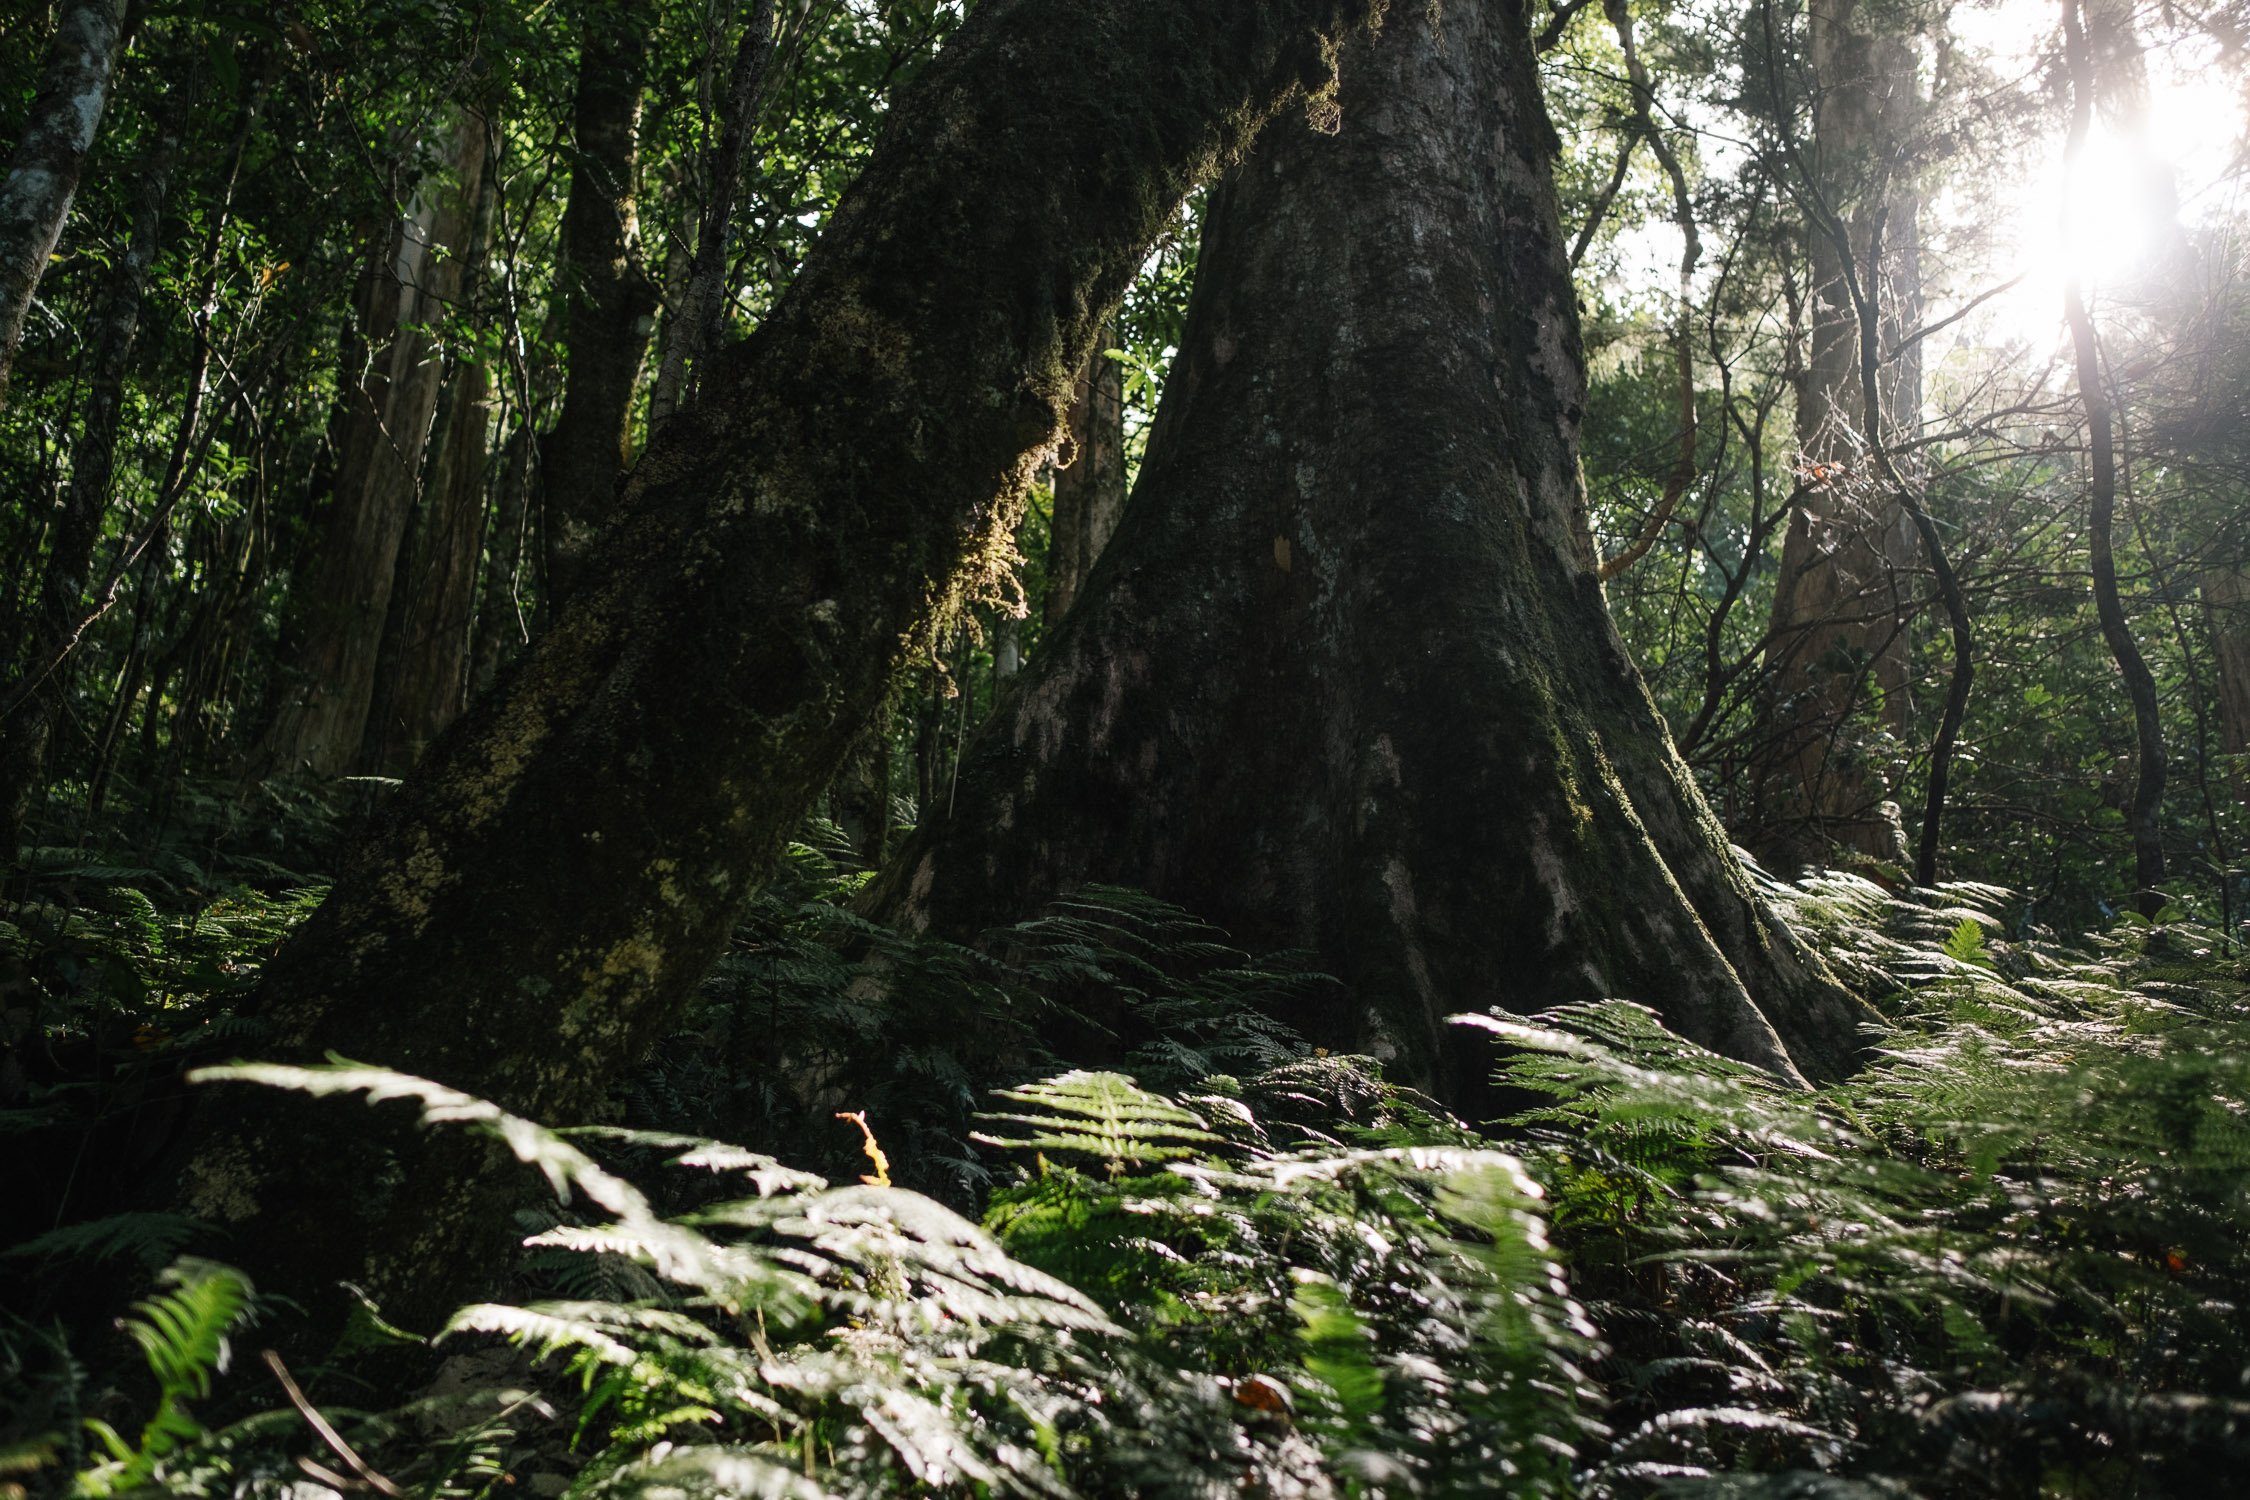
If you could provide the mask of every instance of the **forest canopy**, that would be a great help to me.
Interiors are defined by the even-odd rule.
[[[1167,1494],[1889,1497],[2222,1494],[2250,1456],[2250,426],[2250,13],[2109,0],[283,0],[18,0],[0,43],[0,1204],[0,1496]]]

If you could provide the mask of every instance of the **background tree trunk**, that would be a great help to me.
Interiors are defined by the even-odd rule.
[[[2236,567],[2205,574],[2201,589],[2218,683],[2221,752],[2227,756],[2238,798],[2250,811],[2250,574]]]
[[[1334,36],[1374,12],[1375,0],[984,0],[890,111],[882,140],[786,295],[748,342],[711,360],[701,403],[680,413],[641,464],[586,581],[521,663],[434,746],[318,911],[274,958],[255,1001],[273,1056],[312,1061],[327,1052],[411,1070],[555,1122],[585,1119],[649,1041],[662,1033],[914,649],[1006,526],[1051,448],[1098,329],[1188,190],[1231,158],[1300,85],[1324,78]],[[453,1135],[372,1129],[357,1111],[236,1089],[203,1100],[177,1182],[184,1206],[230,1228],[261,1288],[300,1298],[307,1341],[335,1328],[346,1304],[333,1283],[350,1276],[410,1323],[451,1308],[509,1221],[476,1205],[482,1150]]]
[[[1896,19],[1870,15],[1859,0],[1814,0],[1806,15],[1814,100],[1811,152],[1803,163],[1810,287],[1809,351],[1797,396],[1798,464],[1809,486],[1787,530],[1768,641],[1769,678],[1759,736],[1759,851],[1774,866],[1788,871],[1823,858],[1831,843],[1904,866],[1904,833],[1884,780],[1851,722],[1871,701],[1885,724],[1902,733],[1911,723],[1906,577],[1916,559],[1917,534],[1888,486],[1876,482],[1865,431],[1855,300],[1845,278],[1857,275],[1881,309],[1884,343],[1892,347],[1920,321],[1919,196],[1902,159],[1920,110],[1915,37],[1875,29]],[[1889,427],[1911,431],[1918,422],[1922,391],[1919,353],[1910,346],[1888,363],[1879,402]]]
[[[43,63],[40,87],[0,188],[0,399],[3,403],[31,301],[62,233],[108,94],[120,46],[125,0],[66,0]]]
[[[526,641],[519,588],[535,456],[529,415],[519,413],[514,427],[495,456],[498,469],[488,551],[476,611],[469,676],[468,702],[492,688],[504,660]]]
[[[559,418],[543,439],[541,465],[547,589],[557,599],[573,589],[596,537],[613,515],[619,477],[630,462],[630,420],[633,395],[659,303],[657,289],[639,266],[635,180],[643,76],[652,18],[645,3],[598,6],[582,41],[574,120],[573,176],[563,222],[566,384]]]
[[[421,504],[407,545],[401,548],[402,567],[385,624],[385,641],[360,761],[373,774],[402,775],[466,705],[470,642],[485,524],[490,371],[473,349],[452,359],[433,426]],[[472,310],[479,299],[494,203],[494,179],[490,171],[489,130],[480,119],[464,133],[459,194],[476,205],[458,277],[463,310]]]
[[[706,193],[698,225],[692,270],[676,312],[678,327],[668,332],[650,407],[650,431],[659,430],[688,394],[688,366],[707,348],[717,346],[724,322],[728,261],[735,204],[768,86],[775,47],[775,0],[752,0],[732,67],[721,133],[706,162]]]
[[[1814,959],[1766,916],[1682,764],[1609,619],[1597,579],[1575,446],[1585,392],[1573,294],[1549,170],[1554,147],[1520,16],[1509,6],[1394,10],[1380,45],[1346,57],[1341,134],[1275,130],[1212,197],[1189,319],[1131,506],[1077,606],[1003,706],[961,773],[952,812],[930,811],[873,902],[892,919],[964,937],[1093,880],[1140,886],[1221,924],[1252,947],[1308,947],[1349,989],[1334,1011],[1291,1017],[1316,1040],[1389,1058],[1396,1076],[1473,1103],[1490,1066],[1489,1048],[1442,1023],[1456,1009],[1530,1010],[1617,994],[1648,1002],[1694,1040],[1786,1075],[1836,1076],[1854,1057],[1856,1012]]]
[[[477,203],[475,178],[483,170],[487,130],[481,117],[464,111],[456,125],[447,174],[425,181],[398,222],[391,226],[362,283],[359,346],[371,351],[364,370],[345,370],[333,492],[291,589],[278,663],[282,684],[250,768],[257,776],[304,768],[325,776],[349,771],[365,735],[402,541],[414,516],[427,440],[444,374],[430,327],[444,318],[460,296],[462,252]]]
[[[21,646],[18,669],[0,695],[0,861],[14,857],[23,820],[42,781],[47,739],[67,681],[60,659],[82,621],[93,562],[107,514],[130,355],[136,338],[148,276],[159,250],[163,209],[185,119],[169,122],[139,163],[129,242],[111,274],[106,303],[97,328],[83,426],[72,451],[71,480],[51,541],[34,619]]]
[[[1050,630],[1059,624],[1077,598],[1123,512],[1126,500],[1123,367],[1103,353],[1116,342],[1115,322],[1103,328],[1095,355],[1078,377],[1068,421],[1065,453],[1072,461],[1055,473],[1043,621]]]
[[[2089,470],[2089,554],[2093,592],[2102,633],[2124,685],[2135,725],[2136,750],[2135,785],[2126,813],[2134,856],[2134,904],[2143,916],[2154,919],[2167,903],[2161,887],[2167,875],[2159,814],[2168,769],[2154,678],[2131,631],[2120,595],[2113,545],[2113,525],[2118,493],[2114,403],[2103,367],[2100,342],[2078,273],[2073,272],[2064,282],[2065,313],[2072,339],[2078,392],[2087,422]],[[2063,20],[2074,107],[2065,151],[2066,175],[2083,153],[2092,126],[2096,91],[2095,65],[2076,0],[2064,0]]]

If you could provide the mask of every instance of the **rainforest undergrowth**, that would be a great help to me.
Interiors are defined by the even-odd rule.
[[[1967,885],[1901,894],[1837,873],[1768,890],[1885,1018],[1874,1064],[1844,1085],[1805,1093],[1693,1047],[1626,1002],[1460,1020],[1459,1045],[1489,1048],[1511,1117],[1463,1123],[1358,1059],[1309,1048],[1285,1023],[1291,998],[1326,983],[1297,955],[1248,956],[1190,916],[1131,892],[1091,890],[968,948],[889,933],[850,913],[857,880],[814,839],[761,900],[683,1027],[600,1124],[550,1129],[430,1083],[364,1067],[269,1068],[233,1007],[275,939],[319,896],[315,882],[49,860],[0,931],[13,977],[6,1129],[25,1147],[134,1150],[132,1125],[188,1087],[303,1089],[341,1111],[403,1097],[433,1129],[487,1132],[521,1163],[522,1254],[441,1329],[395,1330],[373,1310],[326,1365],[294,1371],[257,1353],[286,1318],[192,1221],[81,1209],[18,1239],[4,1263],[22,1288],[63,1285],[68,1267],[105,1262],[143,1289],[106,1344],[62,1316],[62,1292],[13,1294],[0,1349],[0,1485],[32,1494],[741,1495],[2169,1495],[2221,1492],[2250,1453],[2250,968],[2206,930],[2137,921],[2073,942],[2025,926],[2003,890]],[[405,1405],[329,1399],[376,1342],[423,1358],[430,1377]]]

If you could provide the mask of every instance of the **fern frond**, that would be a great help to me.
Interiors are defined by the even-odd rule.
[[[1193,1111],[1139,1088],[1131,1079],[1118,1074],[1076,1071],[1020,1088],[997,1091],[998,1096],[1028,1107],[1031,1113],[984,1113],[979,1119],[1030,1127],[1030,1134],[1004,1137],[975,1132],[973,1140],[1008,1149],[1080,1154],[1101,1159],[1113,1174],[1128,1166],[1181,1160],[1220,1140]]]

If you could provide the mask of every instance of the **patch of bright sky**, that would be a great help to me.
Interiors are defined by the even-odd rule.
[[[1936,321],[2014,281],[1932,341],[1924,356],[1933,365],[1955,348],[2015,349],[2026,358],[2045,359],[2067,341],[2061,307],[2065,273],[2074,263],[2096,295],[2151,273],[2170,239],[2165,200],[2175,198],[2178,227],[2190,234],[2244,214],[2250,196],[2242,180],[2245,120],[2241,84],[2217,63],[2217,45],[2202,35],[2174,37],[2151,6],[2140,29],[2148,66],[2148,127],[2129,140],[2098,118],[2065,209],[2063,120],[2059,112],[2025,149],[1941,166],[1946,181],[1925,205],[1923,227],[1929,320]],[[1980,59],[1994,89],[2040,94],[2061,47],[2058,0],[1993,0],[1954,8],[1950,22],[1959,46]],[[1624,302],[1669,306],[1677,284],[1680,238],[1676,226],[1660,218],[1627,227],[1608,250],[1613,289]],[[1683,120],[1697,130],[1703,171],[1715,177],[1739,170],[1748,158],[1726,120],[1691,105]],[[1716,258],[1707,244],[1700,282],[1712,276]]]
[[[2073,268],[2096,295],[2158,271],[2177,230],[2191,234],[2233,217],[2240,209],[2236,188],[2244,121],[2239,83],[2218,65],[2217,45],[2202,35],[2166,39],[2151,12],[2140,30],[2149,74],[2146,124],[2137,131],[2097,116],[2074,175],[2066,182],[2061,120],[2017,163],[2002,163],[2000,180],[1986,182],[1988,211],[1997,217],[1982,262],[1958,266],[1945,300],[1953,306],[2019,276],[2021,280],[1964,323],[1961,337],[1989,344],[2020,345],[2028,355],[2046,355],[2067,337],[2062,315],[2063,284]],[[2005,0],[1999,4],[1956,10],[1952,28],[1962,43],[1984,56],[1995,76],[2034,87],[2060,46],[2059,6],[2049,0]],[[1947,189],[1929,205],[1937,228],[1971,211],[1965,193]]]

